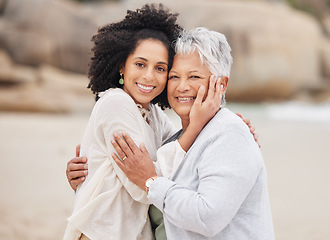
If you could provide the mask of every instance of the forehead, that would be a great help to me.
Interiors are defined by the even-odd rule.
[[[179,72],[186,71],[197,71],[205,74],[209,74],[210,72],[207,66],[201,61],[200,56],[196,50],[194,52],[188,55],[184,55],[179,53],[175,55],[172,68],[171,71],[175,71]]]
[[[131,55],[146,55],[150,56],[150,55],[156,58],[168,58],[168,51],[166,47],[161,41],[154,39],[147,39],[139,41],[134,51]]]

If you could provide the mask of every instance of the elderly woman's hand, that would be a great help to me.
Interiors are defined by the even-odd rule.
[[[152,177],[156,177],[157,175],[153,162],[150,157],[148,152],[143,143],[138,147],[130,137],[127,133],[123,132],[122,134],[114,133],[114,140],[111,140],[111,142],[116,151],[118,156],[113,152],[112,157],[117,164],[125,174],[131,182],[135,184],[143,190],[147,192],[145,186],[146,180]]]
[[[87,157],[79,157],[80,151],[80,145],[76,145],[76,157],[70,160],[67,164],[66,175],[69,183],[71,187],[75,192],[76,190],[78,185],[84,182],[88,173]]]

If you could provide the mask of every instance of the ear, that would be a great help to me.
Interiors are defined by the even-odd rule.
[[[229,79],[227,76],[225,76],[220,79],[220,84],[223,85],[224,91],[225,92],[228,85]]]
[[[119,69],[119,73],[122,74],[123,74],[124,70],[124,67],[123,67]]]
[[[120,64],[119,68],[119,72],[120,74],[124,74],[125,69],[125,65],[124,64]]]

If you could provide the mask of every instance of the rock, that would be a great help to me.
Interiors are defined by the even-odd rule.
[[[73,2],[52,0],[32,0],[26,1],[12,0],[7,3],[2,20],[6,24],[0,24],[0,45],[7,49],[15,61],[20,63],[37,65],[43,63],[50,64],[68,70],[85,73],[90,58],[89,53],[91,46],[90,38],[96,32],[97,26],[93,21],[92,16],[85,16],[82,12],[80,5]]]
[[[322,56],[322,72],[325,79],[327,79],[327,80],[330,85],[330,40],[326,39],[325,39],[323,44],[322,45],[322,53],[321,58]]]
[[[4,51],[0,49],[0,86],[9,85],[14,85],[21,84],[32,83],[37,81],[37,76],[35,68],[30,67],[23,65],[14,64],[8,54]]]
[[[3,85],[1,80],[0,83],[0,110],[3,111],[41,112],[58,113],[65,113],[84,112],[89,113],[94,105],[94,98],[91,91],[87,89],[88,81],[87,77],[85,75],[69,72],[47,65],[43,65],[38,68],[24,67],[13,64],[12,68],[16,74],[12,73],[9,77],[10,81],[16,83]],[[1,54],[0,56],[0,63],[1,61]]]
[[[98,4],[81,4],[65,0],[0,0],[0,50],[0,73],[0,110],[13,109],[25,111],[74,112],[90,111],[94,103],[92,92],[87,88],[88,80],[85,75],[90,57],[89,52],[92,45],[90,39],[99,26],[122,19],[128,9],[133,10],[153,0],[129,0]],[[301,96],[306,100],[308,95],[316,99],[326,99],[330,91],[330,53],[329,26],[329,17],[324,17],[322,21],[325,31],[313,17],[284,5],[270,1],[259,1],[167,0],[165,4],[169,9],[180,14],[178,20],[187,30],[201,25],[225,34],[231,46],[234,60],[227,96],[228,101],[265,101],[275,99],[285,99]]]

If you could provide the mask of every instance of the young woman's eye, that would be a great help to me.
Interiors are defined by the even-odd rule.
[[[166,72],[166,69],[163,67],[157,67],[156,70],[162,72]]]
[[[135,64],[139,67],[143,67],[146,66],[142,63],[139,63],[139,62]]]

